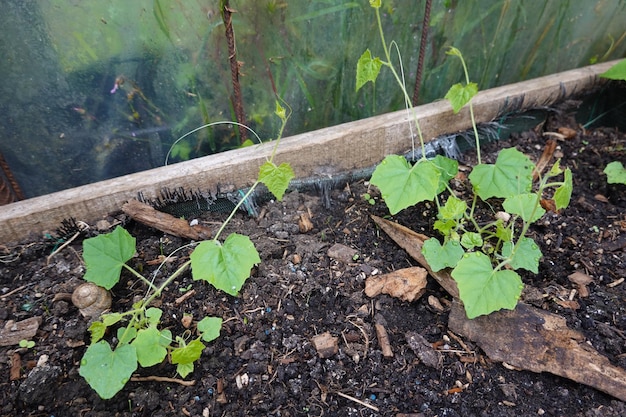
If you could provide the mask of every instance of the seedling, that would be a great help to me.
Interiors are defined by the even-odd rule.
[[[452,46],[447,54],[460,58],[466,82],[453,85],[446,95],[455,113],[468,104],[476,142],[478,165],[474,167],[469,177],[474,196],[469,203],[457,197],[448,182],[458,174],[458,162],[439,155],[430,160],[425,157],[424,144],[417,116],[413,112],[413,119],[422,149],[422,156],[413,166],[402,155],[389,155],[376,167],[370,182],[379,188],[391,215],[422,201],[434,201],[439,211],[433,228],[442,234],[443,242],[432,237],[423,244],[422,252],[433,271],[451,267],[451,274],[457,283],[467,316],[473,318],[499,310],[515,308],[523,287],[520,275],[515,270],[524,269],[537,273],[541,252],[537,244],[526,235],[529,229],[546,211],[542,206],[557,212],[569,205],[572,189],[571,170],[561,168],[558,161],[551,167],[550,171],[533,184],[534,165],[529,158],[514,148],[501,150],[494,164],[482,164],[479,139],[471,101],[478,91],[478,86],[470,81],[466,64],[460,51]],[[381,0],[371,0],[370,3],[375,10],[386,60],[372,57],[368,49],[357,63],[357,90],[368,81],[374,82],[382,66],[390,68],[404,94],[408,110],[410,101],[405,85],[391,63],[389,48],[385,43],[379,12]],[[478,204],[491,207],[493,218],[479,221],[475,215]],[[543,198],[548,191],[552,192],[551,198]],[[562,175],[562,181],[554,180]]]
[[[193,279],[207,281],[216,288],[236,297],[249,275],[251,268],[260,262],[260,258],[251,240],[246,236],[233,233],[220,243],[219,238],[223,229],[246,199],[262,181],[279,201],[294,175],[289,164],[274,165],[273,161],[278,143],[278,138],[271,156],[261,167],[258,179],[233,210],[216,234],[213,240],[200,242],[191,253],[190,259],[157,286],[126,263],[135,255],[135,239],[126,230],[119,226],[112,232],[83,241],[83,255],[87,270],[84,279],[107,289],[113,288],[119,281],[122,269],[126,269],[147,286],[146,295],[125,312],[113,312],[104,314],[89,327],[91,342],[81,361],[79,373],[102,398],[109,399],[122,389],[138,366],[149,367],[162,362],[168,357],[171,363],[177,365],[177,373],[184,378],[193,371],[195,361],[199,359],[206,343],[219,337],[222,321],[220,317],[203,317],[196,323],[195,328],[175,337],[169,329],[160,327],[162,315],[168,312],[150,305],[158,296],[190,267]],[[277,101],[276,112],[282,122],[279,140],[289,117],[286,111]],[[107,334],[112,337],[110,342],[104,339]],[[106,331],[116,326],[114,333]]]
[[[23,339],[19,341],[19,346],[22,348],[30,349],[34,347],[35,346],[35,342],[30,340]]]

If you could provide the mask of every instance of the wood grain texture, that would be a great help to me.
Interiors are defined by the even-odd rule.
[[[270,156],[273,144],[263,144],[258,146],[234,150],[173,165],[149,170],[14,203],[0,207],[0,244],[23,239],[30,233],[40,236],[43,231],[56,229],[63,219],[73,217],[91,224],[121,207],[124,202],[136,197],[139,191],[147,198],[156,198],[163,188],[177,188],[210,190],[219,185],[249,186],[257,176],[260,165]],[[276,158],[277,163],[290,162],[298,179],[316,175],[320,169],[330,169],[339,172],[373,166],[389,154],[402,153],[411,150],[411,143],[407,111],[400,111],[297,135],[282,139]],[[548,105],[600,84],[599,75],[616,62],[608,62],[479,92],[473,101],[477,123],[495,120],[500,114]],[[465,130],[471,127],[468,108],[455,115],[446,100],[415,107],[425,141],[429,141],[439,136]]]

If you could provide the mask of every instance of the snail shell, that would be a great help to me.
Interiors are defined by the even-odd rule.
[[[109,291],[93,283],[85,283],[78,286],[74,291],[71,298],[72,302],[79,310],[84,317],[90,317],[97,318],[111,307],[112,299]]]

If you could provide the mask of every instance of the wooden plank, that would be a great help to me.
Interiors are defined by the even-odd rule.
[[[218,185],[249,186],[256,177],[260,166],[272,152],[273,143],[248,148],[239,149],[120,177],[14,203],[0,207],[0,243],[22,240],[30,234],[40,236],[42,232],[56,229],[62,220],[71,217],[91,224],[109,213],[120,209],[121,205],[141,192],[148,198],[155,198],[162,188],[213,189]],[[298,178],[304,178],[323,173],[345,171],[373,166],[389,154],[406,152],[412,148],[408,121],[412,117],[404,110],[285,138],[280,142],[276,162],[290,162]],[[604,81],[597,77],[613,65],[615,61],[569,71],[479,92],[473,101],[476,120],[482,122],[492,121],[501,114],[549,105],[572,95],[594,87]],[[415,107],[424,138],[428,141],[442,135],[465,130],[471,127],[468,108],[454,115],[448,102],[442,101]]]

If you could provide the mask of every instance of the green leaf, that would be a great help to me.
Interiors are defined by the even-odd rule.
[[[613,184],[626,184],[626,169],[622,164],[622,163],[617,161],[613,161],[606,166],[603,172],[607,175],[607,182]]]
[[[275,113],[281,120],[281,121],[285,122],[287,118],[287,116],[286,109],[283,107],[281,105],[277,99],[276,103]]]
[[[219,337],[222,324],[222,318],[216,317],[205,317],[197,323],[197,330],[201,333],[201,337],[205,342],[209,342]]]
[[[513,148],[509,148],[501,151],[498,156],[495,164],[480,164],[474,167],[469,177],[475,192],[481,199],[486,200],[491,197],[505,198],[514,195],[529,192],[532,185],[532,172],[534,165],[527,156]]]
[[[538,273],[538,269],[540,258],[542,257],[542,253],[538,246],[533,239],[524,237],[522,237],[519,242],[514,254],[512,256],[512,250],[514,246],[512,242],[505,242],[502,247],[502,256],[506,258],[511,258],[511,262],[510,265],[515,269],[523,268],[536,274]]]
[[[401,210],[422,201],[429,200],[433,200],[436,195],[439,181],[440,174],[438,170],[430,161],[424,160],[418,161],[415,165],[411,166],[403,156],[393,155],[389,155],[377,166],[371,178],[371,183],[378,187],[384,200],[392,215],[397,213]]]
[[[182,363],[177,365],[177,373],[182,377],[184,378],[194,370],[194,366],[193,362],[189,363]]]
[[[439,219],[453,219],[457,220],[462,218],[467,209],[467,203],[464,201],[454,196],[450,196],[447,200],[444,206],[440,208],[438,215]]]
[[[558,210],[565,208],[569,205],[573,189],[572,177],[571,170],[568,168],[564,170],[564,180],[563,184],[558,187],[555,192],[553,198],[555,202],[556,208]],[[626,171],[624,171],[624,184],[626,184]]]
[[[437,195],[447,188],[446,187],[449,181],[457,175],[458,171],[458,161],[445,157],[441,155],[436,155],[430,162],[436,167],[440,175],[439,179],[439,183],[437,191]]]
[[[456,227],[458,223],[456,221],[449,219],[445,220],[436,220],[433,226],[434,229],[439,231],[442,235],[446,237],[450,235],[452,230]]]
[[[448,50],[445,52],[447,55],[456,56],[462,59],[463,59],[462,55],[459,49],[453,46],[450,46]]]
[[[120,321],[123,317],[124,316],[120,313],[107,313],[101,315],[101,319],[103,324],[107,327],[111,326],[116,323]]]
[[[476,252],[463,256],[451,274],[457,283],[460,297],[464,304],[467,316],[470,319],[502,309],[514,309],[520,296],[523,286],[520,276],[516,272],[508,270],[494,270],[489,257],[481,252]]]
[[[136,349],[138,362],[143,367],[149,367],[162,362],[167,354],[167,350],[161,343],[161,332],[155,327],[149,327],[146,329],[139,330],[136,337],[131,344]]]
[[[611,67],[611,68],[599,76],[609,79],[618,80],[622,80],[626,81],[626,58]]]
[[[193,363],[200,358],[202,351],[206,346],[198,339],[194,339],[189,344],[177,348],[172,351],[171,358],[172,363],[182,365],[177,368],[177,371],[183,378],[193,371]]]
[[[505,199],[503,203],[503,208],[509,213],[519,215],[524,222],[531,223],[535,222],[545,214],[545,210],[539,205],[539,197],[535,194],[529,193],[525,193],[512,196]]]
[[[134,347],[128,344],[119,346],[113,352],[108,344],[105,340],[100,342],[90,345],[85,352],[80,364],[79,373],[98,394],[102,399],[110,399],[123,388],[130,378],[132,374],[137,368],[137,355]]]
[[[447,267],[455,267],[458,261],[462,258],[464,251],[459,242],[455,240],[446,241],[443,246],[440,243],[437,239],[431,238],[424,242],[422,249],[422,253],[432,270],[436,272]]]
[[[191,260],[192,274],[194,280],[204,280],[210,283],[215,287],[231,295],[236,295],[250,275],[250,271],[254,265],[260,263],[260,258],[253,244],[248,237],[234,233],[232,233],[221,246],[217,241],[204,241],[200,243],[190,256]]]
[[[165,348],[166,348],[171,344],[173,339],[171,331],[169,329],[165,329],[160,332],[161,333],[161,337],[159,340],[159,344]]]
[[[356,92],[357,91],[370,80],[374,84],[380,72],[382,66],[382,62],[379,57],[373,58],[369,49],[367,49],[361,56],[357,62],[356,77]]]
[[[90,343],[93,344],[101,340],[104,335],[106,331],[107,327],[103,322],[95,321],[89,326],[88,330],[91,334],[91,339]]]
[[[506,242],[506,241],[510,241],[512,238],[512,231],[511,227],[506,226],[502,220],[498,220],[496,223],[496,229],[495,236],[499,239]]]
[[[111,289],[119,280],[122,267],[126,262],[132,258],[135,252],[135,239],[123,228],[119,226],[112,232],[87,239],[83,243],[83,257],[87,268],[84,278],[87,281],[92,282],[107,289]]]
[[[472,232],[464,233],[461,239],[461,245],[465,248],[469,250],[475,247],[482,247],[483,243],[483,239],[479,233]]]
[[[162,314],[162,310],[158,308],[154,307],[149,307],[145,312],[145,316],[149,325],[157,326],[160,321]]]
[[[283,163],[279,166],[277,166],[271,162],[267,161],[260,167],[259,180],[266,185],[269,191],[280,201],[289,185],[290,180],[294,178],[295,176],[291,167],[288,163]]]
[[[134,327],[121,327],[117,329],[117,337],[119,341],[119,345],[131,343],[130,342],[136,337],[137,333],[137,329]]]
[[[469,103],[472,98],[478,93],[478,88],[477,84],[472,82],[464,86],[460,83],[455,84],[451,86],[444,98],[449,100],[455,114],[459,112],[462,107]]]

